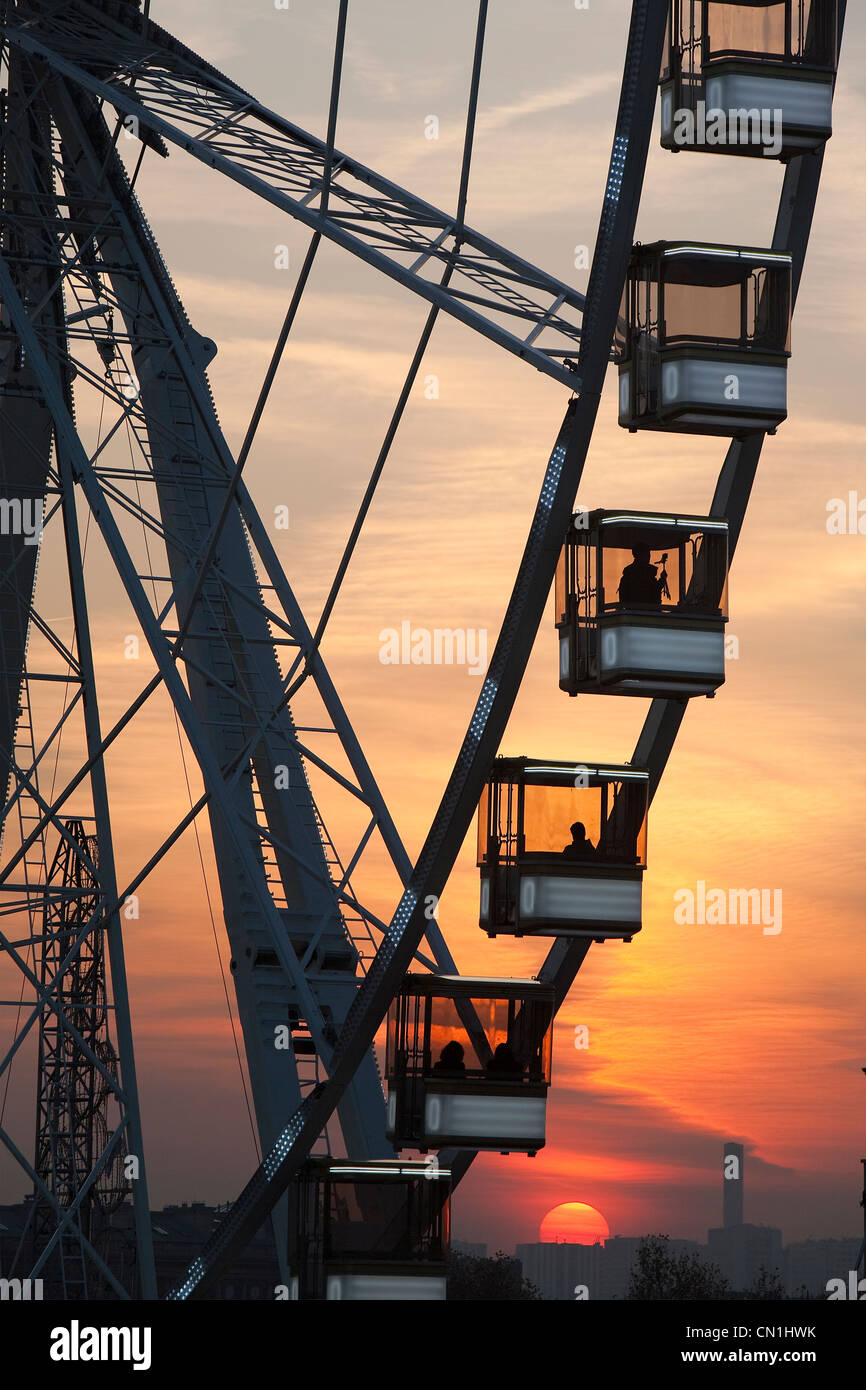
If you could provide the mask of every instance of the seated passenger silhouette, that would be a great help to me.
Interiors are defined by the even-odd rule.
[[[466,1070],[464,1059],[464,1048],[458,1041],[452,1040],[443,1047],[439,1060],[434,1064],[433,1072],[439,1074],[455,1075],[464,1074]]]
[[[521,1079],[523,1072],[522,1065],[507,1043],[500,1043],[496,1048],[493,1056],[486,1066],[486,1073],[491,1076],[503,1079]]]
[[[571,825],[572,842],[564,847],[561,853],[563,858],[574,861],[588,860],[595,857],[596,851],[591,841],[587,837],[585,825],[579,821]]]
[[[619,601],[621,605],[626,606],[633,604],[651,606],[660,606],[663,592],[668,588],[666,575],[659,576],[657,572],[658,565],[650,560],[650,547],[646,545],[639,545],[632,548],[633,562],[625,567],[622,573],[618,588]]]

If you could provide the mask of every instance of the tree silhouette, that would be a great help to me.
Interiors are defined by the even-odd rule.
[[[644,1237],[639,1244],[631,1270],[628,1301],[708,1301],[728,1299],[731,1295],[730,1285],[717,1266],[704,1262],[693,1252],[671,1252],[668,1236],[659,1234]]]
[[[475,1257],[452,1252],[449,1260],[447,1286],[447,1299],[470,1301],[536,1301],[542,1299],[542,1295],[530,1281],[522,1277],[520,1261],[499,1251],[492,1257]]]
[[[782,1282],[778,1269],[769,1271],[762,1265],[758,1274],[750,1287],[745,1294],[746,1300],[765,1301],[778,1301],[787,1299],[788,1295]]]

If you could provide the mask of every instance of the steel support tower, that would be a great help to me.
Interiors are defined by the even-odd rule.
[[[47,1297],[66,1300],[86,1299],[106,1293],[104,1281],[95,1277],[83,1250],[85,1239],[105,1258],[109,1255],[110,1217],[126,1196],[123,1142],[113,1142],[117,1118],[110,1108],[112,1089],[104,1073],[117,1084],[117,1057],[109,1034],[103,928],[91,929],[78,946],[79,929],[93,918],[98,904],[98,841],[87,835],[82,821],[66,820],[70,840],[61,840],[47,878],[39,971],[40,982],[46,991],[53,983],[58,1009],[42,1009],[39,1026],[37,1121],[35,1168],[39,1181],[34,1196],[34,1258],[53,1248],[42,1270]],[[63,1210],[75,1210],[73,1227],[53,1242],[57,1221],[54,1207],[42,1194],[49,1191]],[[100,1154],[111,1154],[94,1182],[92,1176]],[[80,1047],[66,1023],[73,1024],[83,1043]]]

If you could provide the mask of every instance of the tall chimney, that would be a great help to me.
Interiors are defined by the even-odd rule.
[[[726,1229],[743,1225],[744,1150],[743,1145],[727,1140],[724,1149],[723,1187],[723,1224]]]

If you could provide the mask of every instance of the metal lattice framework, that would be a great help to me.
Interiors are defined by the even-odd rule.
[[[39,975],[43,988],[54,979],[60,1009],[43,1012],[39,1032],[36,1173],[64,1210],[76,1209],[74,1231],[55,1241],[56,1215],[44,1198],[38,1195],[33,1208],[35,1258],[43,1259],[50,1244],[54,1253],[44,1266],[50,1295],[65,1300],[94,1297],[94,1281],[81,1245],[82,1234],[93,1243],[105,1260],[110,1230],[108,1219],[125,1197],[123,1131],[116,1127],[111,1102],[117,1091],[117,1060],[108,1029],[104,934],[100,931],[88,932],[77,949],[72,949],[82,923],[89,921],[97,906],[98,887],[95,872],[99,852],[96,837],[87,835],[82,821],[68,820],[65,825],[73,841],[61,841],[47,876]],[[67,1020],[73,1020],[88,1051],[80,1047],[67,1027]],[[97,1170],[97,1156],[105,1158]]]
[[[270,111],[151,21],[137,33],[107,17],[102,7],[77,2],[71,5],[45,5],[46,16],[15,38],[24,50],[49,60],[52,68],[111,104],[145,138],[155,134],[216,169],[565,384],[575,385],[575,372],[564,361],[578,349],[583,296],[464,225]],[[435,274],[447,267],[453,279],[447,287],[440,286]],[[108,75],[103,55],[110,42],[113,71]]]
[[[0,154],[0,474],[4,495],[40,508],[44,546],[55,540],[67,555],[74,636],[63,638],[35,605],[36,548],[21,529],[0,536],[3,660],[0,675],[0,754],[6,762],[0,948],[34,995],[0,1064],[0,1081],[33,1027],[63,1026],[117,1102],[119,1126],[91,1155],[90,1185],[110,1166],[120,1142],[139,1164],[132,1190],[138,1254],[136,1280],[123,1285],[88,1239],[75,1208],[1,1127],[0,1138],[31,1179],[55,1225],[54,1244],[72,1236],[118,1297],[154,1297],[156,1289],[122,939],[123,907],[204,810],[208,813],[263,1161],[172,1298],[203,1296],[271,1213],[284,1252],[284,1191],[336,1113],[350,1154],[387,1156],[384,1099],[372,1041],[411,962],[455,974],[457,968],[425,903],[443,891],[507,724],[542,615],[586,458],[608,365],[647,158],[667,11],[666,0],[633,0],[620,100],[596,246],[586,297],[467,227],[465,216],[487,10],[480,2],[457,211],[450,217],[352,160],[334,144],[348,0],[340,2],[327,138],[320,142],[262,105],[124,0],[0,3],[5,91]],[[319,651],[320,643],[436,319],[442,310],[575,391],[550,456],[511,597],[472,719],[419,859],[411,864]],[[242,476],[321,238],[330,239],[427,301],[431,309],[327,602],[314,630],[307,623]],[[223,436],[205,373],[216,347],[194,331],[172,282],[117,147],[123,129],[158,157],[170,142],[305,224],[313,234],[243,445],[234,457]],[[104,755],[159,688],[167,691],[206,790],[125,885],[116,881]],[[98,531],[157,669],[109,732],[101,730],[78,509]],[[119,1070],[82,1035],[59,983],[97,935],[107,948]],[[92,877],[66,956],[33,969],[52,861],[86,852]],[[772,246],[793,254],[796,295],[823,163],[821,150],[788,163]],[[755,434],[730,444],[712,504],[736,544],[764,439]],[[657,788],[685,711],[686,700],[653,700],[634,754]],[[352,889],[370,845],[380,838],[405,890],[389,923],[380,919]],[[311,786],[311,770],[364,811],[365,830],[337,849]],[[539,972],[564,1000],[591,943],[559,939]],[[77,727],[85,758],[60,791],[47,771]],[[302,684],[321,709],[315,726],[298,726],[290,704]],[[70,828],[71,808],[93,818],[92,854]],[[294,1048],[275,1050],[273,1033],[288,1020]],[[60,685],[64,704],[49,717],[43,691]],[[457,1181],[474,1156],[446,1155]],[[321,752],[321,732],[336,736],[341,756]]]

